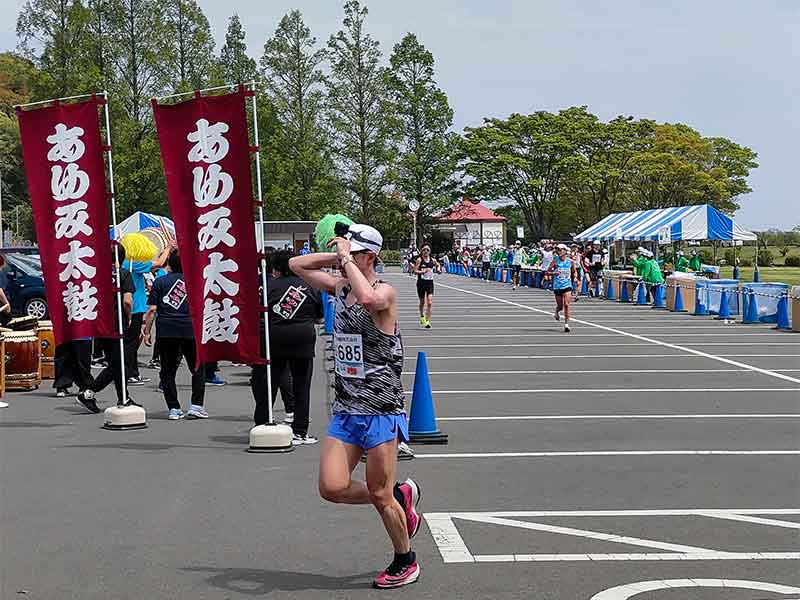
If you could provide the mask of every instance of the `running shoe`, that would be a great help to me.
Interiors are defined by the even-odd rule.
[[[78,394],[76,398],[76,402],[86,408],[90,413],[97,414],[101,412],[100,408],[98,407],[94,398],[94,394],[91,390],[87,390]]]
[[[0,402],[0,409],[5,408],[6,408],[10,405],[8,403],[1,401]]]
[[[292,412],[287,412],[285,415],[284,419],[284,423],[287,424],[291,425],[294,421],[294,413]]]
[[[414,458],[414,453],[410,446],[405,442],[400,442],[398,445],[398,460],[409,460]]]
[[[560,321],[560,315],[558,311],[554,313],[554,318],[556,321]]]
[[[152,381],[148,378],[144,377],[130,377],[127,381],[127,385],[132,386],[142,386],[147,382]]]
[[[186,417],[190,419],[208,419],[209,415],[203,406],[191,405],[187,412]]]
[[[403,508],[406,516],[407,524],[407,529],[409,538],[413,538],[419,530],[421,521],[420,517],[417,511],[417,506],[421,498],[421,489],[414,480],[409,478],[405,482],[396,484],[394,490],[396,498]]]
[[[156,370],[160,370],[160,361],[155,360],[151,360],[146,366],[146,368]]]
[[[420,325],[424,326],[426,322],[426,319],[423,314],[419,317],[419,321]]]
[[[432,325],[430,321],[428,320],[426,320],[424,327],[427,329],[431,329]]]
[[[293,435],[292,443],[294,446],[301,445],[312,445],[317,444],[319,440],[315,437],[307,434],[303,436],[296,434]]]
[[[416,561],[415,556],[413,562],[407,565],[398,563],[397,561],[393,561],[383,572],[374,579],[373,586],[379,589],[385,589],[396,588],[411,584],[417,581],[420,573],[420,569]]]
[[[206,379],[206,385],[217,386],[224,386],[228,383],[217,375],[215,373],[214,376]]]
[[[565,324],[564,327],[564,331],[565,333],[569,333],[571,330],[569,325],[567,324]]]
[[[69,394],[68,389],[64,388],[59,388],[56,393],[56,397],[59,398],[64,398],[68,396]]]
[[[178,420],[183,419],[185,415],[184,414],[181,409],[171,409],[169,410],[168,419],[171,420]]]

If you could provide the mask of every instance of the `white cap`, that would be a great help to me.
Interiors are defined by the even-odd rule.
[[[684,256],[684,252],[681,250],[680,250],[675,254],[678,256]]]
[[[600,240],[593,240],[592,243],[594,245],[599,245],[601,244]]]
[[[556,246],[558,248],[556,249],[562,250],[560,249],[568,250],[568,248],[565,244],[561,243],[560,243]]]
[[[378,255],[381,251],[383,239],[381,234],[374,228],[370,226],[362,224],[354,224],[349,226],[349,231],[346,237],[351,241],[351,252],[364,251],[368,251]]]

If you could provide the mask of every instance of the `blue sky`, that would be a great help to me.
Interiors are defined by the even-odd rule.
[[[412,30],[435,55],[439,82],[455,111],[457,128],[480,124],[483,116],[505,116],[510,113],[549,110],[583,104],[604,120],[623,114],[689,124],[705,135],[726,136],[757,151],[760,165],[750,178],[753,193],[744,198],[736,221],[749,228],[790,228],[800,223],[800,193],[793,177],[800,166],[798,147],[800,129],[800,2],[791,0],[665,0],[661,2],[566,0],[425,0],[371,0],[368,26],[388,57],[395,42]],[[235,10],[246,28],[250,53],[257,58],[280,17],[291,8],[299,8],[321,44],[341,25],[341,3],[337,0],[199,0],[211,23],[219,45],[223,38],[227,19]],[[16,46],[13,17],[0,21],[0,50]],[[16,15],[23,1],[0,0],[0,15]]]

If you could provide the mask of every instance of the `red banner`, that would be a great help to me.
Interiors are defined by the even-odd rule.
[[[256,249],[247,119],[245,109],[245,91],[232,94],[197,98],[174,105],[153,105],[166,180],[168,196],[188,292],[194,332],[198,347],[198,364],[225,359],[250,364],[261,364],[259,324],[262,304],[258,294],[257,273],[259,257]]]
[[[24,162],[45,283],[48,305],[57,343],[88,337],[112,337],[116,334],[112,253],[108,236],[109,230],[105,171],[96,100],[72,104],[58,104],[40,109],[18,112]]]

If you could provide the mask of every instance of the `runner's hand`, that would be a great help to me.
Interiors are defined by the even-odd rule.
[[[149,347],[153,344],[152,343],[151,335],[148,331],[148,333],[142,332],[141,335],[141,339],[144,344]]]
[[[339,260],[340,260],[351,254],[351,245],[350,241],[344,238],[340,237],[334,237],[328,244],[329,247],[332,247],[335,243],[336,247],[336,253]]]

